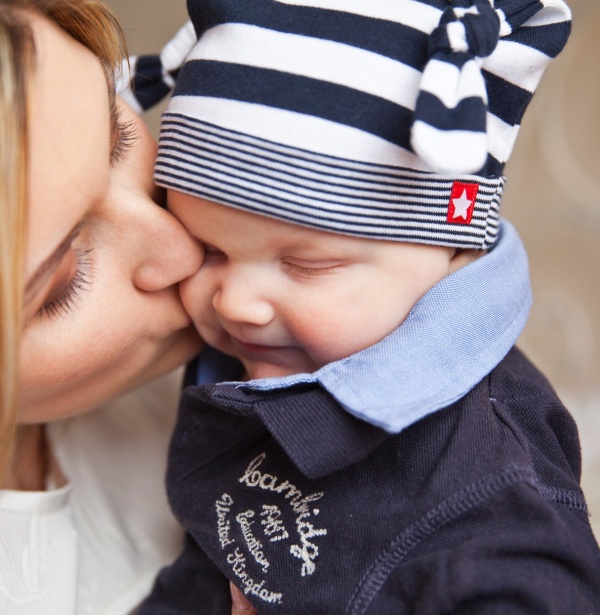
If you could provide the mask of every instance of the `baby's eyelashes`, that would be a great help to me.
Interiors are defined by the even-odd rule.
[[[337,270],[341,267],[341,263],[334,261],[317,261],[295,260],[287,260],[282,262],[283,268],[293,275],[309,278],[313,278],[324,275],[330,274]]]

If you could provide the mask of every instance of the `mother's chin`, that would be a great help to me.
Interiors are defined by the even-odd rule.
[[[20,382],[20,394],[17,419],[21,423],[42,423],[76,416],[103,406],[115,398],[159,377],[183,365],[197,354],[202,346],[202,341],[192,325],[174,332],[160,340],[139,340],[125,352],[116,339],[112,349],[110,343],[90,345],[88,352],[79,361],[61,362],[59,356],[55,362],[39,363],[35,369],[23,373]]]

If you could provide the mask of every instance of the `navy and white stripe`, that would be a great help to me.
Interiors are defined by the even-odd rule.
[[[485,248],[493,244],[497,232],[503,168],[513,146],[523,114],[548,62],[562,49],[570,31],[570,12],[562,0],[495,0],[462,0],[448,12],[448,0],[254,0],[190,0],[187,5],[199,39],[182,69],[163,124],[156,175],[159,184],[244,209],[319,228],[370,237],[444,245]],[[448,206],[454,181],[479,184],[472,223],[461,225],[447,221]],[[458,90],[455,72],[463,73]],[[435,163],[440,156],[450,167]]]

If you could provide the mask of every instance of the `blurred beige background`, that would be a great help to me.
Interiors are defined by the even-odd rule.
[[[600,539],[600,151],[600,2],[596,0],[570,0],[574,18],[572,37],[565,51],[550,67],[525,118],[515,151],[506,169],[509,184],[503,201],[503,215],[517,226],[529,253],[534,304],[529,323],[520,341],[520,346],[550,379],[579,425],[584,461],[583,484],[592,514],[591,522]],[[108,0],[123,21],[133,53],[158,52],[186,20],[185,0]],[[157,135],[161,108],[147,114],[146,120]]]

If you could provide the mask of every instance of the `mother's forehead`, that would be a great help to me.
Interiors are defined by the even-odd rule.
[[[100,62],[93,54],[45,17],[31,11],[30,21],[35,41],[34,69],[29,83],[28,168],[29,244],[26,270],[29,275],[80,220],[95,201],[102,197],[108,186],[110,140],[109,97],[105,74]]]

